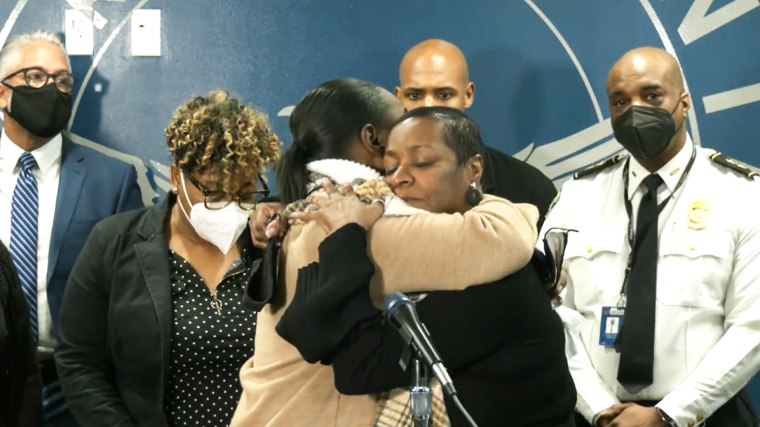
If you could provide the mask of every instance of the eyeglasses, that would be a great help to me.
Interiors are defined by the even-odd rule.
[[[219,210],[224,208],[234,201],[236,202],[241,209],[248,211],[252,211],[258,203],[259,203],[271,193],[266,183],[261,174],[257,175],[262,189],[255,191],[240,193],[233,197],[222,191],[210,191],[205,188],[194,178],[188,172],[184,174],[194,186],[200,190],[204,197],[204,206],[210,210]]]
[[[39,67],[29,67],[17,71],[7,76],[3,81],[7,80],[12,77],[20,73],[23,73],[26,84],[30,87],[37,89],[41,88],[47,85],[50,81],[52,79],[60,92],[69,93],[73,90],[74,80],[72,74],[67,71],[59,71],[58,73],[52,74],[47,73],[46,71]]]

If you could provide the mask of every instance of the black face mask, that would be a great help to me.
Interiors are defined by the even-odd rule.
[[[5,112],[30,133],[41,138],[51,138],[64,129],[71,115],[72,110],[70,94],[59,91],[55,84],[50,84],[38,89],[25,86],[10,87],[13,91],[9,107]]]
[[[666,110],[654,107],[633,106],[618,117],[612,124],[615,137],[620,144],[636,159],[651,159],[663,153],[669,145],[672,138],[680,128],[676,129],[672,115],[678,107],[679,103],[670,113]]]

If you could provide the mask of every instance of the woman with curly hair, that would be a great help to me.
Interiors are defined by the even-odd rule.
[[[261,113],[222,92],[211,92],[207,97],[196,97],[179,107],[165,132],[168,148],[174,160],[171,170],[172,191],[161,204],[107,218],[94,228],[71,275],[65,293],[60,321],[61,338],[57,360],[65,397],[81,426],[228,426],[241,391],[237,369],[253,352],[255,314],[241,305],[243,290],[252,279],[260,254],[253,246],[247,226],[250,211],[268,192],[264,179],[265,169],[278,158],[281,143]]]

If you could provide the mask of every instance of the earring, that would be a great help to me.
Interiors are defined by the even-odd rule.
[[[178,188],[174,186],[171,187],[171,192],[175,194],[177,194]]]
[[[481,191],[476,186],[475,182],[471,182],[469,187],[467,190],[465,195],[466,201],[470,206],[477,206],[482,200],[483,196]]]

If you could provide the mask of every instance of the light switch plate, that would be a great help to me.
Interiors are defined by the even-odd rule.
[[[131,50],[132,56],[161,56],[161,10],[157,9],[138,9],[132,12],[131,23]]]
[[[94,50],[94,27],[92,19],[92,11],[86,11],[67,9],[64,14],[65,47],[68,55],[92,55]]]

